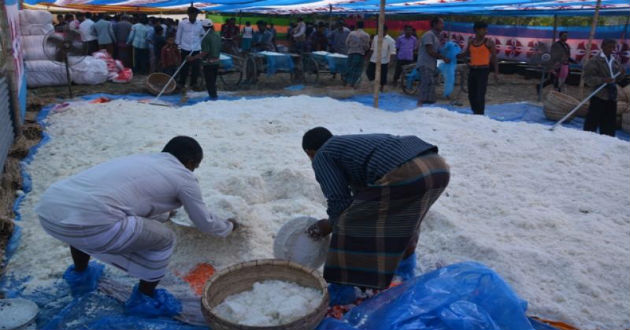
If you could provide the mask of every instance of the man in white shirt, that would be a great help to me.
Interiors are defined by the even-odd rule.
[[[188,19],[183,19],[178,25],[175,43],[179,46],[182,59],[186,59],[188,56],[193,57],[199,53],[201,49],[201,40],[205,33],[203,28],[201,22],[196,19],[199,12],[197,8],[191,6],[187,9]],[[186,86],[186,81],[191,70],[192,70],[190,85],[195,89],[197,85],[199,74],[201,70],[199,58],[186,62],[180,71],[179,84],[182,88]]]
[[[79,26],[79,30],[83,42],[87,51],[90,55],[98,50],[98,44],[97,37],[92,27],[94,25],[94,21],[92,19],[92,14],[88,12],[84,14],[82,13],[76,14],[80,22]]]
[[[304,52],[305,48],[306,36],[306,25],[302,17],[298,17],[298,23],[296,27],[293,31],[293,33],[292,37],[296,44],[296,48],[299,53],[300,53]]]
[[[380,88],[382,92],[387,82],[388,68],[389,63],[392,56],[396,54],[396,43],[394,39],[387,34],[387,26],[384,26],[384,32],[385,36],[382,44],[381,61],[381,69]],[[376,64],[377,60],[378,35],[375,35],[372,42],[371,49],[371,53],[370,62],[366,71],[366,74],[369,80],[369,81],[374,81],[375,77]]]
[[[168,142],[161,153],[133,155],[115,159],[91,168],[51,185],[42,196],[35,210],[45,231],[52,236],[70,245],[71,252],[74,263],[64,274],[64,278],[70,285],[74,295],[84,294],[96,288],[104,265],[89,262],[91,256],[119,268],[140,279],[125,307],[126,311],[133,314],[170,316],[179,313],[181,307],[164,301],[177,302],[165,289],[154,289],[165,274],[175,243],[175,233],[162,223],[168,221],[176,209],[183,206],[190,219],[200,231],[220,237],[227,237],[236,227],[234,220],[221,218],[211,213],[203,201],[201,190],[193,171],[198,167],[203,157],[202,147],[192,138],[179,135]]]

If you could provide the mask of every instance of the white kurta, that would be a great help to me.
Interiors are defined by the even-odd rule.
[[[183,206],[191,220],[201,232],[224,237],[232,232],[232,223],[213,215],[208,209],[203,201],[199,184],[192,172],[183,166],[179,160],[167,153],[135,155],[119,158],[96,166],[52,185],[42,196],[34,211],[49,222],[66,225],[96,226],[113,224],[131,216],[154,218]]]

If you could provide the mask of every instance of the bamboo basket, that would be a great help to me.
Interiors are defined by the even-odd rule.
[[[275,259],[261,259],[233,265],[219,272],[206,283],[203,292],[201,304],[203,314],[211,329],[216,330],[291,330],[314,329],[325,316],[329,302],[329,295],[326,282],[316,270],[310,270],[296,263]],[[223,302],[228,296],[252,289],[254,283],[265,280],[277,280],[293,282],[303,286],[315,288],[322,291],[322,299],[317,308],[302,318],[283,325],[273,326],[250,326],[233,323],[220,317],[212,312],[213,308]]]
[[[621,127],[622,130],[628,133],[630,133],[630,112],[626,112],[622,114]]]
[[[151,74],[146,78],[145,82],[145,86],[150,93],[154,95],[158,95],[167,82],[171,79],[171,76],[164,73],[156,72]],[[174,92],[177,86],[175,80],[171,80],[169,84],[164,93],[165,94],[170,94]]]
[[[555,121],[557,121],[561,119],[581,102],[571,96],[559,92],[554,90],[550,90],[550,91],[546,93],[543,102],[543,111],[546,118]],[[584,106],[565,121],[567,122],[573,119],[582,108],[586,108]]]

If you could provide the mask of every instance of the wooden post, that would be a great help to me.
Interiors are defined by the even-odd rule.
[[[557,31],[558,23],[558,15],[554,15],[553,28],[553,33],[552,44],[556,42]]]
[[[384,39],[384,32],[385,10],[385,6],[386,0],[380,0],[380,11],[378,21],[378,38],[377,42],[375,71],[374,88],[374,102],[373,107],[378,108],[379,101],[379,97],[381,74],[381,67],[382,47]]]
[[[328,26],[329,31],[332,31],[333,27],[332,18],[332,4],[330,4],[329,7],[329,28]]]
[[[583,60],[583,64],[586,64],[590,58],[591,54],[592,41],[594,37],[598,21],[600,8],[601,8],[601,0],[598,0],[596,6],[594,15],[588,41],[586,48],[586,52],[585,57]],[[584,70],[582,69],[579,88],[580,90],[580,97],[583,98],[584,94]]]

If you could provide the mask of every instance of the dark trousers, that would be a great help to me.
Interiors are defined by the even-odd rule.
[[[180,71],[179,81],[179,85],[183,87],[186,85],[186,81],[188,77],[190,71],[192,71],[191,75],[190,86],[196,86],[198,82],[198,78],[201,71],[201,61],[198,59],[191,62],[186,62],[183,66]],[[187,56],[189,56],[190,51],[180,50],[182,60],[185,60]],[[190,54],[191,56],[197,55],[200,51],[195,51]]]
[[[175,72],[177,70],[177,66],[168,66],[170,67],[162,68],[162,72],[164,73],[172,76]]]
[[[217,94],[216,80],[219,66],[217,65],[203,65],[203,71],[205,79],[207,90],[210,98],[215,99],[218,97]]]
[[[111,42],[110,44],[98,44],[99,50],[104,49],[109,53],[109,55],[113,57],[114,55],[114,46]]]
[[[489,68],[470,68],[468,79],[468,96],[471,108],[474,114],[478,114],[483,115],[485,110],[485,96],[487,88],[489,72]]]
[[[121,43],[117,44],[116,59],[120,60],[123,64],[124,66],[128,68],[132,67],[131,54],[131,47],[125,44]]]
[[[134,72],[140,74],[148,74],[149,68],[149,61],[150,61],[148,49],[134,48]]]
[[[584,124],[584,131],[588,131],[597,132],[599,127],[599,133],[604,135],[615,136],[616,120],[617,101],[604,100],[595,96],[591,98],[589,107]]]
[[[381,86],[385,86],[387,84],[388,64],[381,64],[381,71],[380,84]],[[369,63],[366,72],[369,81],[374,81],[375,79],[376,63],[370,62]]]
[[[343,78],[345,83],[350,85],[354,87],[358,81],[361,76],[363,69],[364,55],[356,53],[348,54],[347,65],[346,70]]]
[[[84,48],[86,49],[87,53],[87,55],[93,55],[91,54],[99,50],[98,40],[92,40],[92,41],[84,42]]]
[[[396,66],[394,76],[394,82],[395,84],[398,83],[400,76],[401,75],[403,66],[414,63],[413,61],[409,60],[402,60],[398,59],[396,62]]]

